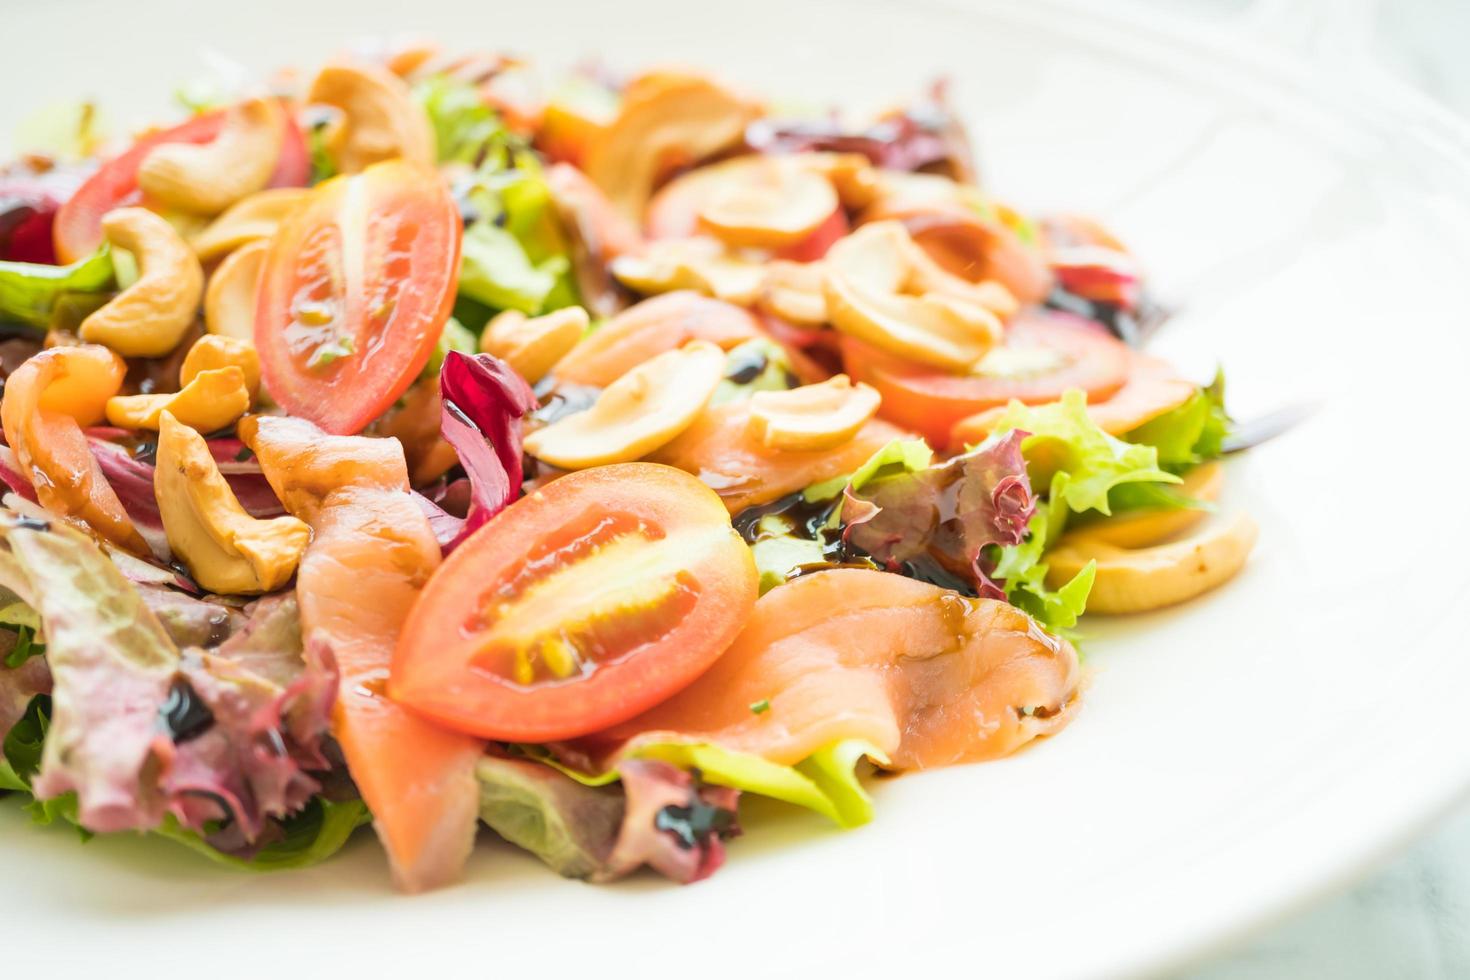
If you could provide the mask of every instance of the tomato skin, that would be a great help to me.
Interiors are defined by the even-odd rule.
[[[435,346],[453,305],[460,267],[461,220],[451,194],[435,171],[400,160],[391,160],[325,182],[313,190],[312,197],[279,227],[269,246],[257,296],[254,337],[265,385],[275,400],[292,414],[311,420],[330,434],[354,434],[389,409],[421,372]]]
[[[62,206],[57,214],[53,228],[54,248],[60,264],[74,262],[92,253],[102,243],[101,218],[108,210],[142,203],[142,195],[137,183],[137,171],[150,151],[158,145],[174,142],[208,143],[218,134],[227,110],[222,109],[197,116],[177,126],[142,137],[122,154],[104,163]],[[282,113],[283,140],[280,157],[268,187],[297,187],[307,185],[310,173],[309,155],[302,132],[288,111]]]
[[[630,463],[589,469],[565,475],[508,507],[460,545],[433,576],[405,624],[392,663],[388,692],[395,700],[449,728],[491,739],[534,742],[573,738],[617,724],[649,708],[691,683],[723,653],[742,627],[757,597],[757,573],[748,548],[730,527],[725,509],[713,492],[685,473],[655,463]],[[498,635],[495,627],[533,617],[538,606],[560,617],[537,625],[564,638],[592,622],[616,653],[562,679],[549,678],[521,685],[484,658]],[[631,585],[673,583],[672,598],[654,600],[648,608],[628,604],[621,592],[593,596],[608,605],[577,605],[586,593],[557,582],[560,575],[618,583],[620,574]],[[650,638],[637,638],[646,612],[657,625]],[[655,571],[653,576],[638,574],[645,557]],[[658,558],[674,555],[676,567],[654,561]],[[632,554],[632,568],[619,563]]]
[[[1015,399],[1031,405],[1054,401],[1069,388],[1081,388],[1093,403],[1108,398],[1125,383],[1132,361],[1128,347],[1083,319],[1066,314],[1035,311],[1021,316],[1007,328],[1005,347],[1038,347],[1055,352],[1064,361],[1056,369],[1024,377],[984,377],[955,375],[906,361],[847,335],[842,338],[843,365],[854,382],[865,382],[878,390],[883,400],[878,414],[896,424],[919,432],[937,447],[949,446],[952,427],[959,421]]]

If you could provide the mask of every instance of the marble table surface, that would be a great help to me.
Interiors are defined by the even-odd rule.
[[[1440,822],[1415,844],[1346,892],[1325,899],[1175,976],[1174,980],[1432,980],[1470,977],[1470,805],[1465,805]],[[1283,0],[1279,3],[1242,0],[1141,0],[1141,4],[1214,22],[1228,30],[1272,7],[1285,36],[1280,43],[1309,53],[1314,38],[1331,34],[1348,39],[1379,67],[1470,118],[1470,0]]]

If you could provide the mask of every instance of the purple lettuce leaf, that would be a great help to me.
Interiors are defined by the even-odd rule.
[[[529,851],[564,876],[603,882],[622,877],[646,865],[677,882],[688,883],[710,876],[724,861],[724,840],[740,833],[735,819],[739,790],[702,784],[691,773],[659,760],[628,760],[617,766],[621,782],[603,786],[586,785],[547,765],[526,759],[487,756],[478,766],[482,819],[505,839]]]
[[[33,503],[37,502],[37,497],[33,486],[20,469],[19,463],[12,449],[4,445],[0,445],[0,478],[10,491]]]
[[[1003,585],[992,580],[993,562],[987,548],[1021,543],[1036,506],[1019,446],[1026,433],[1014,430],[1003,438],[937,465],[875,478],[858,488],[846,487],[842,509],[844,547],[868,556],[890,571],[902,572],[917,565],[936,563],[943,571],[966,582],[982,597],[1004,599]]]
[[[257,601],[237,634],[210,652],[192,645],[182,653],[140,592],[90,538],[60,523],[7,515],[0,526],[0,582],[35,609],[42,623],[52,684],[52,715],[33,791],[39,801],[75,792],[79,825],[95,832],[157,829],[169,814],[200,835],[220,834],[248,845],[261,842],[271,820],[301,808],[320,788],[310,771],[328,768],[322,750],[336,684],[335,665],[319,652],[301,652],[299,628],[289,622],[293,606]]]
[[[452,351],[447,354],[439,376],[443,403],[441,432],[455,450],[470,482],[471,503],[459,532],[444,546],[447,552],[489,520],[519,495],[523,479],[520,419],[538,404],[529,386],[508,364],[489,354],[468,355]]]

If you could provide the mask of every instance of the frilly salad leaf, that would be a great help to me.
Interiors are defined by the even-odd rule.
[[[1153,446],[1157,450],[1159,465],[1175,473],[1221,455],[1223,444],[1233,422],[1225,407],[1225,382],[1223,371],[1217,371],[1211,385],[1199,389],[1183,404],[1131,431],[1124,436],[1128,442]]]
[[[511,232],[483,219],[466,228],[462,239],[462,265],[459,288],[461,294],[495,310],[516,310],[533,316],[548,308],[548,301],[568,267],[566,258],[552,257],[539,264],[532,262],[523,243]]]
[[[6,735],[6,787],[28,789],[43,805],[38,816],[62,816],[88,831],[188,829],[216,850],[243,860],[286,838],[287,825],[309,805],[321,786],[309,772],[327,770],[330,764],[321,752],[338,683],[335,667],[323,652],[302,652],[293,599],[262,600],[251,607],[239,632],[211,649],[178,648],[137,590],[90,539],[64,526],[8,515],[0,525],[0,578],[11,592],[33,606],[43,626],[47,646],[44,664],[51,676],[50,697],[34,697],[25,715]]]
[[[1111,513],[1108,495],[1113,488],[1123,484],[1151,482],[1173,484],[1180,482],[1179,477],[1161,468],[1155,446],[1126,442],[1106,433],[1091,420],[1086,411],[1086,395],[1078,389],[1070,389],[1058,401],[1038,406],[1029,406],[1013,401],[993,428],[996,436],[1018,429],[1028,434],[1020,444],[1033,486],[1051,486],[1050,497],[1059,494],[1073,513],[1095,510],[1105,515]],[[1069,475],[1061,490],[1052,485],[1053,476],[1062,471]]]
[[[1029,523],[1027,535],[1022,542],[1000,548],[992,574],[1005,584],[1006,599],[1032,616],[1053,632],[1068,637],[1084,611],[1095,576],[1095,563],[1090,563],[1058,590],[1049,590],[1045,583],[1048,567],[1044,561],[1044,554],[1059,537],[1067,521],[1068,512],[1064,492],[1055,494],[1038,506]],[[1053,479],[1053,491],[1064,490],[1068,475],[1060,472]]]
[[[53,313],[58,303],[68,296],[83,294],[96,296],[98,300],[115,285],[113,261],[108,246],[104,244],[96,253],[69,265],[58,266],[20,262],[0,262],[0,320],[18,323],[42,330],[51,326]]]
[[[844,491],[842,539],[846,548],[868,557],[887,570],[943,583],[949,578],[983,598],[1003,598],[1004,590],[992,580],[993,547],[1020,544],[1035,507],[1021,451],[1022,433],[1012,432],[936,465],[913,469],[906,460],[896,472],[886,472],[884,467],[859,469]]]

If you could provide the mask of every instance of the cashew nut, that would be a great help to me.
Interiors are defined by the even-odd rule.
[[[639,365],[607,387],[590,409],[566,417],[527,435],[524,444],[527,453],[562,469],[577,469],[636,460],[670,442],[693,422],[708,403],[723,374],[725,357],[720,348],[709,341],[693,340],[677,350],[668,351]]]
[[[765,277],[756,303],[762,310],[795,324],[814,326],[825,324],[828,318],[827,305],[824,289],[825,267],[821,262],[805,263],[777,260],[765,265]]]
[[[756,392],[751,398],[750,421],[757,436],[770,448],[783,451],[808,451],[832,449],[851,440],[866,422],[876,414],[881,400],[878,392],[865,384],[853,385],[845,374],[838,374],[823,382],[784,391]]]
[[[82,426],[100,422],[108,398],[121,388],[127,367],[120,358],[103,346],[54,346],[27,359],[6,380],[0,415],[6,441],[14,452],[21,471],[31,483],[42,506],[135,553],[145,555],[151,553],[95,461]]]
[[[217,136],[208,143],[167,142],[156,147],[142,160],[137,173],[138,186],[150,197],[172,207],[197,214],[215,214],[267,185],[279,161],[283,139],[281,107],[272,99],[250,99],[228,110]]]
[[[830,320],[835,327],[896,355],[952,371],[969,370],[1002,338],[1002,324],[971,285],[939,271],[914,244],[902,226],[888,221],[867,225],[833,245],[827,256],[824,289]]]
[[[245,511],[221,473],[203,436],[165,411],[161,416],[154,483],[154,491],[171,551],[182,561],[199,584],[210,591],[225,594],[256,594],[270,592],[283,587],[294,573],[311,535],[309,526],[295,517],[282,516],[267,520],[253,518]]]
[[[109,423],[120,428],[159,430],[164,413],[170,413],[179,421],[201,432],[213,432],[231,425],[250,409],[251,396],[246,386],[246,374],[239,366],[232,366],[200,371],[178,392],[167,394],[145,394],[111,397],[107,403],[106,412]]]
[[[256,304],[259,283],[269,245],[267,240],[257,240],[241,247],[230,253],[211,274],[204,298],[205,325],[210,334],[225,336],[253,342]]]
[[[283,220],[311,195],[310,188],[272,188],[252,194],[231,206],[200,232],[190,238],[190,242],[201,262],[209,262],[222,257],[255,240],[270,238]]]
[[[585,173],[608,194],[611,201],[630,218],[640,219],[656,182],[672,165],[694,163],[741,141],[746,126],[757,114],[756,107],[706,78],[673,72],[659,72],[637,79],[626,88],[618,114],[609,125],[594,134],[586,155]]]
[[[198,339],[188,351],[180,367],[180,387],[186,387],[202,372],[233,366],[242,370],[245,388],[252,397],[258,392],[261,380],[261,369],[258,355],[252,343],[228,336],[206,334]]]
[[[133,255],[139,268],[139,279],[81,322],[78,333],[84,342],[102,344],[127,357],[160,357],[172,351],[193,323],[199,307],[205,279],[198,258],[167,221],[147,209],[133,207],[106,212],[101,221],[103,236],[115,247],[125,249]]]
[[[779,248],[796,244],[810,235],[839,209],[838,196],[831,183],[821,175],[772,158],[755,158],[765,162],[765,166],[741,168],[740,180],[723,182],[713,186],[708,198],[698,210],[698,219],[701,226],[727,244],[736,247]]]
[[[589,322],[588,314],[583,308],[574,306],[555,311],[540,317],[528,318],[518,311],[508,310],[499,314],[488,323],[480,337],[479,349],[504,360],[530,384],[534,384],[550,372],[551,368],[575,346],[587,329]]]
[[[741,306],[752,304],[762,288],[764,272],[760,265],[728,253],[719,242],[705,238],[654,240],[638,253],[619,256],[609,265],[613,275],[626,286],[645,295],[689,289]]]
[[[1092,561],[1096,562],[1096,576],[1088,602],[1088,611],[1107,614],[1149,611],[1182,602],[1212,590],[1230,579],[1242,568],[1257,538],[1257,525],[1247,514],[1240,513],[1231,518],[1208,524],[1184,539],[1137,549],[1122,548],[1083,534],[1068,534],[1044,557],[1048,565],[1047,583],[1053,588],[1059,588]]]
[[[407,85],[386,69],[366,64],[330,64],[320,71],[309,88],[306,102],[331,106],[340,110],[344,116],[343,124],[330,134],[327,149],[341,173],[356,173],[374,163],[397,157],[431,167],[436,159],[435,137],[426,112],[414,99]]]

